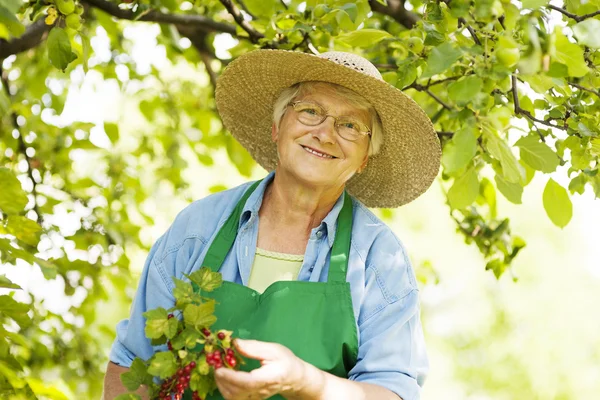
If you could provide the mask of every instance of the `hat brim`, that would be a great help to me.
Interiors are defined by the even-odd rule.
[[[282,50],[257,50],[245,54],[230,63],[218,79],[215,96],[217,108],[225,126],[240,143],[262,167],[269,171],[276,167],[277,149],[270,136],[274,103],[283,89],[304,81],[321,81],[341,85],[358,93],[371,103],[379,115],[383,126],[383,145],[379,153],[371,157],[364,171],[352,177],[346,185],[348,192],[369,207],[391,208],[400,206],[412,201],[427,190],[437,175],[440,167],[441,151],[439,139],[429,118],[417,104],[398,89],[387,83],[331,61],[306,53]]]

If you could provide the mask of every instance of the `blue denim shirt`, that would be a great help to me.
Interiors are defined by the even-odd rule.
[[[428,363],[419,313],[418,290],[414,274],[404,248],[393,232],[361,203],[353,198],[353,222],[347,279],[350,285],[359,342],[358,360],[347,379],[380,385],[396,393],[404,400],[418,399],[428,368]],[[199,268],[211,242],[251,183],[247,183],[235,188],[212,195],[191,204],[178,215],[170,228],[152,247],[143,270],[129,319],[121,321],[117,326],[117,336],[110,353],[110,361],[128,368],[136,356],[147,360],[157,351],[166,351],[165,346],[152,346],[144,334],[145,320],[141,314],[147,310],[163,306],[166,310],[174,305],[172,277],[181,278]],[[247,285],[255,254],[258,230],[258,214],[266,186],[274,179],[272,171],[247,200],[239,224],[238,236],[220,271],[225,280]],[[333,208],[320,225],[311,231],[298,281],[327,282],[330,252],[334,239],[337,218],[343,204],[343,193]]]

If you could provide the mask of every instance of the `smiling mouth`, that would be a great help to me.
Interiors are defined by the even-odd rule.
[[[311,148],[304,146],[301,145],[302,148],[309,153],[322,158],[325,159],[333,159],[338,158],[328,154],[319,152]]]

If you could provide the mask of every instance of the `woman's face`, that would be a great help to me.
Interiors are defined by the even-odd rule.
[[[330,117],[326,118],[321,124],[314,126],[307,126],[299,121],[297,113],[292,106],[288,106],[279,124],[279,129],[273,123],[272,136],[277,145],[279,158],[278,163],[278,169],[282,169],[299,180],[313,186],[342,187],[356,172],[360,172],[366,165],[368,157],[369,138],[366,134],[353,142],[343,138],[336,132],[334,119]],[[346,115],[370,128],[370,120],[368,112],[356,108],[349,104],[331,88],[320,89],[327,84],[323,84],[315,87],[316,91],[298,96],[294,101],[306,101],[318,104],[327,114],[337,117]],[[326,156],[314,154],[315,151]]]

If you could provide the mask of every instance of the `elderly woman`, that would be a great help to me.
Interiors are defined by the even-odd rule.
[[[242,371],[219,368],[214,376],[219,391],[209,399],[258,399],[277,398],[300,399],[418,399],[428,366],[419,314],[418,287],[404,248],[392,231],[365,207],[398,207],[416,198],[428,188],[439,170],[440,144],[427,116],[414,102],[384,81],[371,62],[350,53],[330,52],[318,56],[286,51],[256,50],[234,60],[219,78],[215,100],[225,125],[261,166],[272,172],[262,180],[209,196],[188,206],[152,248],[143,271],[129,320],[119,322],[105,381],[105,399],[126,391],[118,379],[136,356],[147,359],[163,348],[153,347],[144,334],[144,311],[159,307],[170,308],[174,304],[172,276],[180,278],[206,265],[222,274],[224,285],[215,292],[217,326],[235,331],[237,349],[251,360]]]

